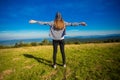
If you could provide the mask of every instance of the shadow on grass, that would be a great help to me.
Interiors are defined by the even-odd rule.
[[[47,60],[43,58],[37,57],[30,54],[24,54],[22,55],[28,58],[32,58],[39,62],[49,66],[52,67],[53,67],[52,62],[52,61]],[[62,66],[61,64],[57,64],[57,65]]]
[[[42,58],[37,57],[30,54],[24,54],[22,55],[28,58],[32,58],[39,62],[49,66],[52,67],[52,61],[47,60]]]

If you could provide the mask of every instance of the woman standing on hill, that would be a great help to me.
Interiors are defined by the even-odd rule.
[[[43,25],[49,25],[50,27],[50,36],[53,40],[53,67],[56,68],[56,60],[57,48],[59,44],[60,46],[60,50],[62,55],[63,67],[66,67],[66,60],[64,48],[64,38],[65,34],[66,26],[78,26],[83,25],[81,26],[86,26],[86,23],[84,22],[71,23],[65,22],[62,18],[61,14],[58,12],[57,11],[55,18],[55,20],[50,22],[45,22],[33,20],[30,20],[29,23],[37,23]]]

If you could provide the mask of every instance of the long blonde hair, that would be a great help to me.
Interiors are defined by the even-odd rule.
[[[63,19],[62,18],[61,14],[58,12],[57,13],[55,17],[54,24],[54,29],[57,30],[63,30],[61,29],[65,28],[65,24]]]

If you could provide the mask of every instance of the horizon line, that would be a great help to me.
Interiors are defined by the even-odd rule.
[[[116,33],[114,34],[101,34],[89,35],[83,35],[73,36],[65,35],[65,39],[69,37],[71,38],[74,37],[82,37],[95,36],[99,36],[97,37],[102,36],[109,36],[113,35],[114,36],[119,35],[120,37],[120,33]],[[32,39],[53,39],[50,37],[37,37],[35,38],[19,38],[7,39],[1,39],[0,37],[0,41],[15,40],[19,40]]]

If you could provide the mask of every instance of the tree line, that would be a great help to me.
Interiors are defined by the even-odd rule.
[[[25,47],[35,46],[39,46],[42,45],[40,46],[45,45],[52,45],[52,42],[46,39],[44,39],[44,40],[40,42],[36,42],[26,43],[23,41],[18,42],[11,46],[8,46],[0,45],[0,49],[7,48],[12,48]],[[65,39],[65,44],[78,44],[91,43],[107,43],[120,42],[120,39],[112,39],[98,40],[87,40],[73,39]]]
[[[20,41],[16,43],[13,45],[8,46],[2,45],[0,45],[0,49],[7,48],[12,48],[25,47],[35,46],[44,45],[51,45],[53,43],[46,39],[42,40],[44,41],[39,42],[35,42],[25,43],[24,41]]]

